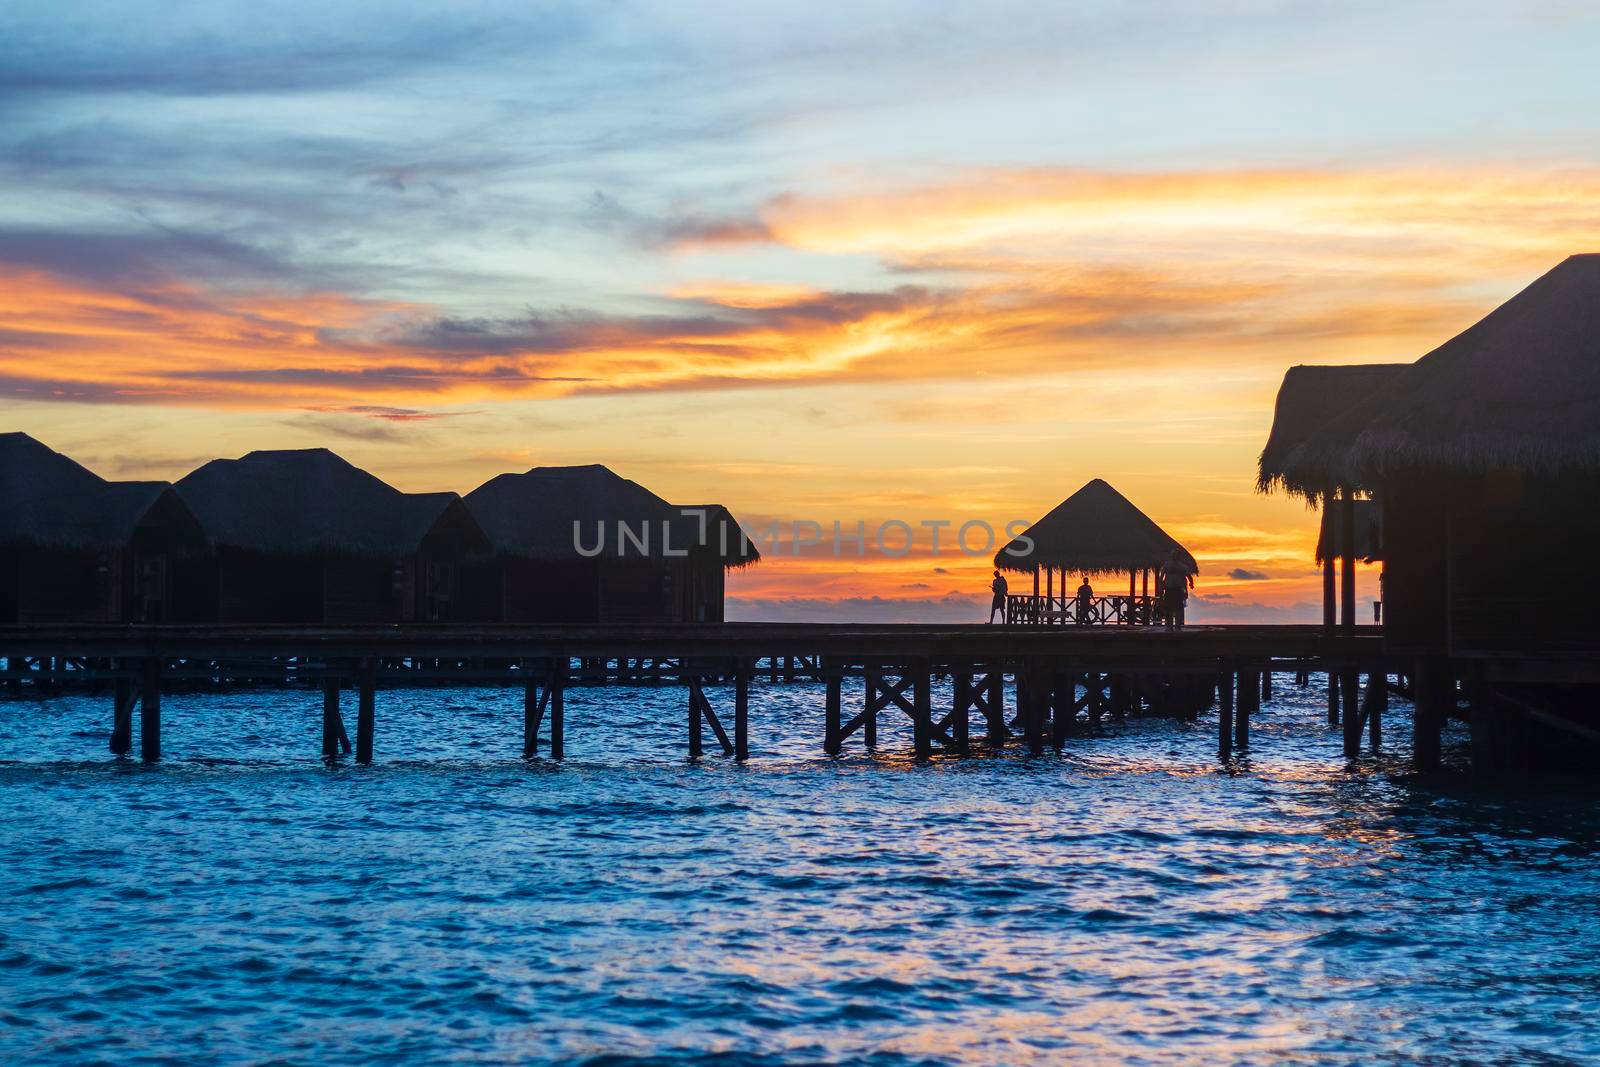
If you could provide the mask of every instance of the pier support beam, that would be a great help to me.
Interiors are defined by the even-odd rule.
[[[689,678],[688,707],[689,745],[689,760],[698,761],[702,756],[702,724],[709,725],[726,755],[735,755],[735,749],[704,691],[704,679],[698,675]]]
[[[110,751],[114,754],[120,756],[128,755],[132,750],[132,716],[135,699],[134,685],[132,679],[120,677],[115,680],[113,691],[113,724],[109,742]]]
[[[323,759],[330,764],[336,761],[340,753],[340,736],[343,728],[339,709],[340,693],[340,680],[331,671],[323,678],[322,749]]]
[[[1260,671],[1242,671],[1237,674],[1238,688],[1235,703],[1234,728],[1234,740],[1236,749],[1248,748],[1251,717],[1259,709],[1261,688]]]
[[[140,758],[147,763],[158,762],[161,757],[161,660],[156,657],[149,657],[144,660],[142,685],[140,699]]]
[[[735,702],[734,753],[735,759],[741,762],[746,761],[749,757],[748,733],[749,687],[752,666],[746,659],[739,659],[735,666]]]
[[[1339,675],[1343,709],[1343,753],[1346,759],[1357,759],[1360,754],[1362,730],[1364,725],[1361,712],[1362,705],[1360,697],[1360,673],[1353,667],[1344,667]]]
[[[824,658],[822,666],[826,689],[825,706],[825,729],[824,750],[827,755],[838,755],[842,750],[842,673],[838,665],[829,658]]]
[[[1440,767],[1441,731],[1454,702],[1454,680],[1449,660],[1443,657],[1423,657],[1418,659],[1413,680],[1414,704],[1413,729],[1413,759],[1415,769],[1422,774],[1435,771]]]
[[[375,700],[377,665],[377,657],[366,657],[360,661],[358,687],[358,715],[355,754],[357,763],[370,766],[373,756],[375,725]]]
[[[1221,761],[1228,761],[1232,758],[1235,672],[1225,668],[1218,674],[1218,756]]]

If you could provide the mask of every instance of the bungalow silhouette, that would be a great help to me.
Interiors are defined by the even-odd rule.
[[[168,483],[156,481],[107,481],[25,433],[0,433],[0,623],[123,622],[164,622],[172,615],[174,571],[179,560],[204,553],[206,546],[202,528]]]
[[[1474,746],[1483,746],[1506,715],[1520,718],[1519,737],[1545,734],[1544,754],[1594,750],[1593,686],[1574,686],[1557,661],[1592,656],[1600,647],[1600,624],[1587,563],[1600,534],[1600,310],[1600,254],[1572,255],[1477,323],[1408,366],[1380,370],[1376,383],[1332,404],[1313,427],[1280,404],[1273,440],[1284,422],[1297,441],[1263,453],[1260,484],[1323,500],[1369,494],[1380,503],[1381,552],[1384,563],[1385,639],[1389,652],[1413,658],[1418,690],[1418,762],[1425,766],[1437,758],[1437,723],[1454,708],[1454,685],[1470,663],[1495,665],[1474,680]],[[1353,507],[1340,526],[1357,526]]]
[[[457,617],[458,585],[464,565],[489,553],[489,542],[456,493],[404,493],[324,448],[252,452],[239,459],[215,459],[182,478],[175,487],[216,547],[214,556],[185,566],[180,587],[188,621],[230,623],[349,623],[450,621]]]
[[[465,496],[466,506],[492,542],[496,554],[493,579],[475,582],[477,588],[490,591],[490,600],[473,604],[477,616],[518,623],[669,623],[722,621],[726,569],[752,565],[760,558],[725,507],[680,508],[601,465],[536,467],[524,473],[497,475]]]

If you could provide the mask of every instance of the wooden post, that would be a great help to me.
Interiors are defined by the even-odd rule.
[[[1413,680],[1414,709],[1414,731],[1413,738],[1414,768],[1421,773],[1435,772],[1440,766],[1440,733],[1453,698],[1454,684],[1448,659],[1441,657],[1423,657],[1418,659]]]
[[[1057,664],[1053,670],[1050,690],[1051,712],[1051,746],[1058,751],[1062,749],[1075,720],[1076,688],[1076,677],[1071,662]]]
[[[1270,663],[1261,673],[1261,700],[1263,703],[1270,702],[1273,696],[1273,674]]]
[[[692,762],[700,760],[702,756],[702,716],[699,698],[700,694],[698,679],[690,679],[688,695],[688,728],[689,760]]]
[[[552,759],[559,760],[564,759],[564,689],[568,664],[567,656],[562,655],[552,659],[549,674],[546,681],[548,689],[548,706],[550,737],[550,754]]]
[[[523,673],[524,720],[523,759],[531,759],[536,757],[538,749],[538,737],[541,714],[540,691],[531,660],[525,659],[520,662]]]
[[[1333,726],[1339,725],[1340,719],[1340,704],[1338,675],[1331,664],[1325,664],[1327,675],[1327,703],[1328,725]]]
[[[1260,694],[1260,684],[1256,671],[1240,671],[1237,676],[1237,694],[1234,700],[1235,707],[1234,720],[1234,742],[1236,748],[1243,749],[1249,746],[1250,716],[1259,708]]]
[[[147,657],[144,661],[144,671],[140,701],[140,754],[143,761],[149,763],[158,762],[161,757],[161,660],[157,657]]]
[[[1033,590],[1032,594],[1036,599],[1040,594],[1040,570],[1039,565],[1035,564],[1032,571],[1033,583]]]
[[[339,753],[339,709],[340,689],[338,677],[332,673],[330,663],[330,672],[323,677],[323,688],[322,757],[330,763],[336,760]]]
[[[1369,745],[1372,752],[1377,753],[1381,745],[1382,719],[1387,709],[1388,695],[1388,684],[1386,668],[1381,668],[1369,674],[1368,682],[1371,707],[1368,717],[1369,737]]]
[[[366,657],[360,662],[357,733],[355,755],[358,763],[365,765],[372,763],[375,728],[375,698],[377,667],[377,657]]]
[[[1218,756],[1221,761],[1231,760],[1233,739],[1234,693],[1234,671],[1226,668],[1218,675]]]
[[[1025,699],[1019,701],[1022,706],[1026,742],[1032,755],[1042,754],[1045,742],[1044,733],[1045,720],[1048,710],[1049,695],[1048,680],[1038,660],[1028,660],[1025,665],[1027,693]]]
[[[1341,629],[1346,636],[1354,634],[1356,622],[1355,577],[1356,553],[1356,503],[1353,489],[1345,488],[1340,513],[1340,537],[1342,552],[1341,585]]]
[[[931,665],[927,660],[917,659],[909,663],[909,669],[914,672],[913,691],[913,703],[915,710],[913,718],[915,755],[920,761],[931,758],[933,728],[931,698]]]
[[[114,704],[113,725],[109,746],[112,753],[119,756],[128,755],[132,749],[132,712],[135,699],[132,679],[120,677],[115,682],[113,690]]]
[[[1335,504],[1335,495],[1331,492],[1326,492],[1323,497],[1324,513],[1324,523],[1329,535],[1323,542],[1323,617],[1325,632],[1330,638],[1337,630],[1335,560],[1338,553],[1336,541],[1337,531]]]
[[[750,674],[750,667],[747,661],[741,658],[735,663],[735,718],[734,725],[735,747],[735,759],[742,762],[749,758],[748,735],[749,688]]]
[[[1352,667],[1347,666],[1340,673],[1343,706],[1344,710],[1343,731],[1343,752],[1346,759],[1357,759],[1360,754],[1362,728],[1361,705],[1359,689],[1360,676],[1358,671]]]
[[[865,701],[863,710],[865,715],[862,728],[864,744],[868,751],[875,751],[877,746],[877,732],[878,702],[881,688],[884,683],[880,667],[868,667],[864,672],[865,679],[864,692]]]
[[[842,751],[841,727],[841,697],[842,673],[838,666],[830,659],[825,659],[823,668],[826,681],[825,728],[824,750],[829,755],[837,755]]]
[[[1003,745],[1009,736],[1006,722],[1004,698],[1005,692],[1004,662],[993,661],[988,664],[986,706],[986,742],[992,747]]]

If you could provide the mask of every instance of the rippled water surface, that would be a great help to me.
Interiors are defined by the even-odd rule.
[[[169,696],[164,710],[166,763],[151,769],[105,755],[110,698],[0,702],[0,791],[5,859],[0,879],[0,1059],[350,1062],[378,1056],[506,1062],[695,1063],[1058,1063],[1066,1061],[1588,1061],[1600,1054],[1600,800],[1592,793],[1416,783],[1403,773],[1409,709],[1393,708],[1386,755],[1348,768],[1321,716],[1319,691],[1282,690],[1257,721],[1250,755],[1227,770],[1215,763],[1213,722],[1134,721],[1040,759],[1013,752],[914,766],[907,723],[884,719],[879,756],[820,757],[821,691],[758,685],[752,699],[752,762],[683,764],[684,696],[668,688],[570,692],[566,765],[520,761],[520,691],[381,692],[376,766],[327,770],[319,765],[320,696],[300,690]]]

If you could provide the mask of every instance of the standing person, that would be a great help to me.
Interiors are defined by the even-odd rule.
[[[1077,623],[1086,624],[1091,621],[1092,603],[1094,594],[1086,573],[1076,592],[1077,612]]]
[[[1184,624],[1185,607],[1189,590],[1193,585],[1193,576],[1189,574],[1179,552],[1175,549],[1163,566],[1163,597],[1167,631],[1181,629]]]
[[[993,580],[991,584],[993,595],[990,616],[988,622],[993,625],[996,612],[1000,613],[1002,622],[1006,621],[1005,616],[1006,598],[1008,591],[1008,583],[997,568],[993,573]]]

